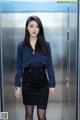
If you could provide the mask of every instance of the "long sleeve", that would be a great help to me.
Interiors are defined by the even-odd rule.
[[[48,44],[48,52],[47,65],[47,70],[49,81],[50,88],[51,87],[55,87],[56,82],[55,81],[55,77],[53,65],[52,60],[51,51],[49,43]]]
[[[21,79],[23,72],[21,65],[22,63],[22,48],[20,47],[22,47],[20,43],[17,48],[17,54],[16,65],[16,69],[15,82],[15,86],[20,87],[21,87]]]

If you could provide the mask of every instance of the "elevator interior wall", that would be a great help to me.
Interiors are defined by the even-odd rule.
[[[62,110],[63,108],[62,116],[63,120],[76,120],[76,111],[77,103],[76,105],[77,99],[77,4],[70,4],[68,8],[67,7],[67,11],[66,14],[63,14],[63,35],[61,36],[63,36],[62,40],[63,38],[62,46],[63,52],[62,73],[62,94],[63,102],[62,107],[63,105]],[[73,6],[75,9],[75,11],[72,10]]]

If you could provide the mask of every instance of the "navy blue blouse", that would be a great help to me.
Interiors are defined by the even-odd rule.
[[[16,69],[15,82],[15,86],[20,87],[21,87],[21,80],[23,73],[23,69],[26,67],[32,66],[37,67],[41,67],[45,66],[48,74],[49,82],[50,87],[55,87],[55,77],[54,70],[52,62],[51,52],[49,42],[45,42],[47,43],[48,51],[47,55],[41,54],[43,53],[37,52],[33,53],[33,51],[32,47],[27,46],[25,43],[26,42],[21,41],[18,46],[17,49],[17,56]]]

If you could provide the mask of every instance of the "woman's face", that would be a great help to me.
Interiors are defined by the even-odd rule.
[[[37,37],[37,36],[39,32],[39,27],[36,21],[31,21],[28,25],[27,29],[30,35],[30,37]]]

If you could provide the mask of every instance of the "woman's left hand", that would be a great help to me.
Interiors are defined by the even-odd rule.
[[[55,88],[49,88],[49,94],[50,96],[54,96],[55,94]]]

